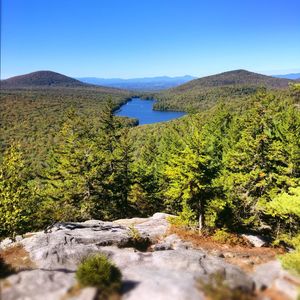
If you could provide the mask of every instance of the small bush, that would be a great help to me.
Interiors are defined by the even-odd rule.
[[[129,231],[128,233],[130,237],[130,241],[129,242],[126,246],[134,247],[136,249],[140,251],[147,251],[147,250],[151,244],[151,240],[147,237],[142,237],[140,233],[133,224],[129,227]]]
[[[109,261],[105,255],[98,254],[85,258],[78,268],[76,273],[76,277],[79,282],[81,286],[90,286],[98,288],[101,295],[107,295],[115,293],[119,291],[121,287],[121,282],[122,276],[120,270],[113,264]]]
[[[129,226],[129,234],[132,239],[136,240],[140,240],[142,238],[140,233],[137,228],[133,225]]]
[[[223,229],[217,229],[214,234],[212,238],[215,241],[224,244],[228,244],[233,246],[236,245],[244,245],[246,244],[243,238],[240,237],[235,234],[229,233],[226,229],[222,228]]]

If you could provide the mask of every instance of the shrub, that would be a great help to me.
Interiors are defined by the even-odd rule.
[[[215,241],[223,244],[238,245],[245,244],[245,242],[243,238],[237,236],[237,235],[230,233],[224,228],[220,229],[217,229],[214,234],[212,238]]]
[[[138,230],[134,225],[130,225],[132,226],[129,226],[129,234],[132,239],[136,240],[140,240],[142,238],[139,231]]]
[[[212,238],[215,241],[222,243],[226,243],[230,237],[230,234],[224,229],[217,229],[214,234]]]
[[[134,225],[131,225],[129,228],[129,232],[130,240],[128,244],[125,246],[130,246],[140,251],[147,251],[148,248],[151,244],[151,240],[147,237],[145,237],[141,236],[140,232],[136,229]]]
[[[106,295],[115,293],[119,291],[121,287],[121,282],[122,276],[120,270],[112,263],[108,260],[106,256],[101,254],[86,257],[79,266],[76,272],[76,277],[79,282],[81,286],[90,286],[98,288],[101,295]]]

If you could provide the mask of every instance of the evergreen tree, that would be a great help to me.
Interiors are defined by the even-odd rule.
[[[269,201],[271,197],[295,184],[295,176],[292,170],[296,167],[293,160],[297,160],[297,155],[289,155],[294,151],[298,152],[297,145],[291,147],[291,141],[297,141],[298,132],[289,132],[292,124],[289,120],[289,112],[287,104],[283,102],[279,105],[276,98],[272,95],[264,93],[259,93],[253,103],[253,107],[235,118],[228,132],[228,136],[224,144],[223,165],[222,174],[218,180],[218,184],[223,186],[227,203],[232,209],[234,216],[232,222],[234,226],[265,227],[263,209],[264,205]]]
[[[134,176],[132,185],[129,196],[130,201],[134,207],[137,215],[148,216],[163,209],[163,202],[161,198],[161,191],[159,163],[159,157],[161,153],[157,148],[158,141],[156,139],[152,134],[143,144],[139,150],[139,157],[135,161],[132,167]]]
[[[211,165],[212,159],[207,152],[207,145],[201,133],[195,124],[192,124],[189,130],[189,138],[185,140],[186,144],[185,148],[182,150],[178,150],[177,154],[173,155],[170,159],[165,171],[165,174],[168,185],[168,187],[165,194],[167,198],[166,202],[173,212],[180,204],[181,208],[179,215],[184,223],[188,225],[195,225],[198,220],[199,230],[201,230],[204,222],[204,215],[207,202],[211,194],[211,186],[212,172]]]
[[[93,206],[92,197],[94,196],[93,183],[95,179],[95,171],[93,168],[95,163],[95,159],[99,160],[101,157],[95,155],[95,145],[92,138],[89,134],[89,130],[87,126],[74,111],[70,111],[67,119],[64,123],[57,137],[58,142],[50,152],[45,171],[41,178],[40,194],[43,200],[40,214],[42,215],[40,219],[47,215],[50,220],[43,220],[47,223],[51,221],[59,221],[82,220],[90,217]]]

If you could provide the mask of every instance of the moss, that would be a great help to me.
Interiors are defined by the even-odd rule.
[[[249,291],[244,291],[238,288],[232,289],[225,283],[225,278],[224,274],[220,273],[215,273],[210,276],[207,282],[205,282],[202,280],[198,280],[198,288],[206,295],[208,299],[219,300],[252,300],[257,299],[253,293]]]
[[[85,287],[90,286],[98,288],[100,294],[104,297],[115,293],[119,291],[121,287],[122,281],[122,276],[120,270],[112,263],[108,260],[106,256],[101,254],[86,257],[79,266],[76,273],[76,277],[81,286]]]

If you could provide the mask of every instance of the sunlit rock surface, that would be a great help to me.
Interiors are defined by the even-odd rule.
[[[254,274],[247,274],[238,267],[228,263],[220,256],[209,255],[201,249],[193,249],[192,244],[181,240],[177,235],[168,233],[169,224],[167,220],[168,214],[158,213],[149,218],[139,218],[119,220],[114,222],[106,222],[95,220],[79,223],[63,223],[57,224],[45,232],[39,232],[19,241],[28,252],[32,261],[37,267],[31,270],[22,271],[8,277],[2,285],[2,299],[84,299],[91,300],[95,298],[96,290],[92,288],[83,289],[74,294],[69,293],[76,284],[75,273],[78,263],[86,256],[93,253],[105,253],[120,269],[123,275],[123,282],[122,299],[139,300],[147,299],[194,300],[205,299],[198,283],[200,279],[205,282],[214,273],[222,274],[227,285],[232,288],[239,288],[246,291],[252,291],[256,287],[261,288],[276,283],[284,287],[284,282],[280,280],[281,273],[280,266],[276,265],[271,277],[265,278],[262,271],[264,266],[259,267]],[[146,245],[145,251],[137,250],[132,227],[139,232],[139,242]],[[12,246],[7,240],[0,244],[2,248]],[[295,294],[289,293],[290,298]]]

